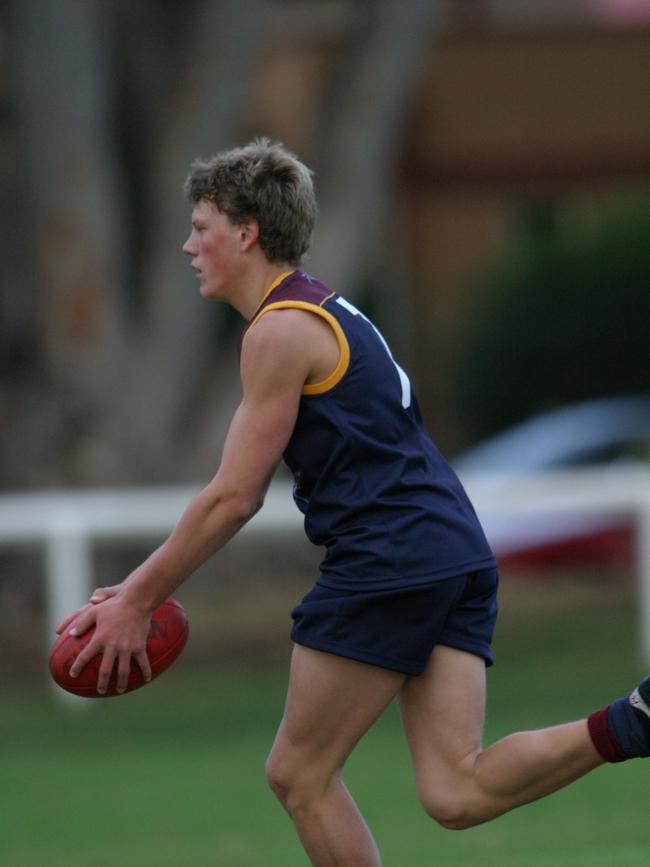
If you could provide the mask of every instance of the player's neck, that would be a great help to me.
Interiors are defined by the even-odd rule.
[[[240,290],[232,300],[231,303],[246,320],[251,319],[262,302],[271,289],[275,287],[282,277],[296,269],[287,263],[267,263],[266,263],[248,275]]]

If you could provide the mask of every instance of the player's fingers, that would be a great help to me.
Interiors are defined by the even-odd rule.
[[[56,634],[62,634],[73,621],[78,617],[82,610],[83,609],[78,609],[70,614],[62,621],[58,625],[55,630]]]
[[[105,601],[105,600],[114,596],[118,593],[119,586],[113,586],[111,587],[96,588],[93,592],[90,598],[91,603],[96,604]]]
[[[89,603],[88,603],[70,614],[57,626],[56,631],[57,634],[61,634],[75,621],[79,619],[88,612],[91,611],[93,606]],[[74,632],[71,634],[81,634],[81,631],[85,631],[94,621],[94,617],[88,624],[83,627],[83,630]]]
[[[122,693],[126,690],[131,670],[131,652],[123,652],[119,654],[118,661],[116,687],[118,693]],[[99,679],[98,681],[98,688],[99,686]]]
[[[106,692],[116,659],[116,652],[114,648],[106,647],[104,650],[98,674],[97,683],[97,692],[102,695]]]
[[[146,650],[142,650],[134,654],[134,657],[140,668],[144,681],[149,682],[152,678],[152,673],[150,664]]]
[[[83,647],[75,659],[70,668],[70,676],[74,678],[78,676],[85,667],[94,657],[100,653],[102,649],[100,644],[94,639]]]
[[[96,623],[97,614],[93,605],[89,603],[78,612],[76,617],[70,630],[70,634],[74,636],[78,636],[82,635],[92,626]]]

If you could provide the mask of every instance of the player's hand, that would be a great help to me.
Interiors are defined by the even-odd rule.
[[[117,665],[117,691],[122,692],[126,689],[131,667],[131,658],[135,659],[141,670],[145,682],[151,680],[151,670],[146,651],[146,644],[152,616],[144,614],[118,591],[111,594],[99,604],[88,604],[80,610],[71,630],[71,634],[81,635],[94,625],[95,630],[87,645],[83,648],[70,668],[70,675],[75,678],[93,658],[101,653],[102,659],[98,673],[97,690],[101,695],[106,691],[113,669]]]
[[[120,585],[115,585],[110,587],[98,588],[94,590],[89,602],[85,605],[69,614],[56,628],[56,634],[61,635],[81,614],[85,612],[93,605],[98,604],[115,595],[119,592]]]

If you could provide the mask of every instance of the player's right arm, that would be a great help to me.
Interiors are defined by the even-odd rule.
[[[99,604],[86,606],[61,624],[58,631],[63,631],[75,619],[74,628],[79,635],[94,625],[96,632],[71,667],[71,675],[76,676],[95,655],[104,654],[98,677],[98,690],[105,689],[116,661],[118,665],[118,689],[126,685],[132,655],[137,660],[146,679],[150,672],[145,648],[151,613],[166,598],[197,568],[224,545],[261,507],[269,482],[293,431],[304,384],[321,368],[330,346],[316,317],[301,311],[288,310],[264,315],[249,332],[243,346],[241,367],[243,399],[234,416],[225,441],[221,462],[215,477],[189,504],[175,529],[164,543]]]

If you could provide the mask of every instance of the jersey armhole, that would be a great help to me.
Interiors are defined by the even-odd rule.
[[[339,346],[339,360],[333,371],[324,379],[318,382],[303,385],[302,395],[315,395],[322,394],[332,389],[343,377],[348,369],[350,358],[350,350],[347,338],[339,322],[330,312],[315,304],[298,300],[288,300],[268,304],[252,321],[245,332],[244,339],[254,325],[266,312],[276,309],[301,309],[319,316],[325,319],[333,330]]]

